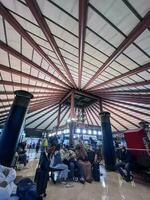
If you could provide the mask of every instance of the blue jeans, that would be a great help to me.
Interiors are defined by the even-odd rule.
[[[53,168],[57,169],[61,169],[63,170],[59,172],[58,178],[61,179],[67,180],[68,176],[68,171],[69,173],[68,166],[64,164],[58,164],[54,167]]]

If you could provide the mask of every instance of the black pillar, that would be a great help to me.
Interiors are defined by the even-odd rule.
[[[69,133],[70,131],[69,138],[69,147],[72,148],[74,147],[74,140],[73,136],[75,135],[76,124],[75,121],[71,120],[69,123]]]
[[[101,126],[103,137],[103,150],[105,165],[106,169],[110,170],[114,170],[115,164],[115,153],[113,141],[112,134],[110,119],[110,113],[108,112],[102,112],[100,113],[101,121]]]
[[[11,166],[12,161],[17,148],[19,138],[22,126],[25,119],[25,117],[30,100],[33,96],[33,95],[28,92],[20,90],[14,92],[16,96],[10,110],[9,115],[6,122],[3,132],[0,138],[0,164],[4,165],[5,166]]]

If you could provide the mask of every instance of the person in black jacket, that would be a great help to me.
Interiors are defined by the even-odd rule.
[[[41,155],[39,163],[39,168],[37,174],[36,180],[37,188],[37,192],[39,196],[42,200],[42,197],[46,197],[46,193],[47,185],[49,178],[49,167],[50,163],[47,152],[46,153],[45,151],[41,153]]]
[[[131,155],[127,150],[125,147],[122,147],[119,157],[118,156],[119,162],[116,164],[116,168],[117,170],[120,174],[127,182],[132,181],[133,177],[131,173],[131,172],[133,165],[134,160],[133,159]]]

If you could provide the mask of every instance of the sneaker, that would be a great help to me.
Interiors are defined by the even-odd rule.
[[[84,178],[80,178],[79,181],[80,183],[84,184],[85,183],[85,179]]]
[[[68,183],[64,186],[67,188],[75,187],[71,184],[69,183]]]

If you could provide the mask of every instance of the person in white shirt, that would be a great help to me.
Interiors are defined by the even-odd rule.
[[[2,165],[0,165],[0,200],[9,200],[11,195],[14,191],[15,188],[16,190],[16,184],[15,186],[14,181],[16,177],[16,171],[12,168],[6,167]]]

